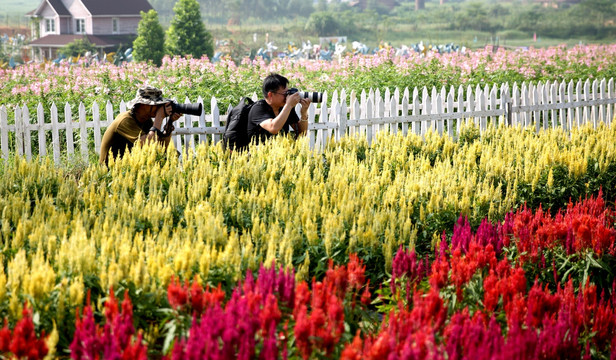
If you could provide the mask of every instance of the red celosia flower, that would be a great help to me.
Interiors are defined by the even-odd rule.
[[[431,272],[429,279],[430,286],[435,289],[441,289],[447,284],[449,271],[450,267],[449,262],[445,257],[446,256],[441,256],[432,263]]]
[[[352,342],[345,347],[341,354],[341,360],[361,360],[362,358],[363,343],[360,336],[360,330],[358,330]]]
[[[109,298],[105,303],[105,309],[104,311],[106,318],[107,321],[110,322],[118,316],[119,310],[118,304],[114,293],[113,287],[111,287],[110,290],[109,294]]]
[[[363,265],[363,260],[359,259],[359,257],[355,254],[350,254],[349,258],[350,258],[349,262],[347,266],[348,270],[348,282],[351,287],[357,290],[361,289],[364,284],[365,280],[365,265]]]
[[[385,331],[378,335],[372,346],[368,355],[368,359],[388,359],[389,355],[392,350],[390,346],[391,341],[390,340],[390,336],[389,332]]]
[[[122,353],[121,360],[144,360],[148,359],[147,354],[147,347],[143,343],[142,339],[143,335],[140,331],[136,340],[133,344],[128,344]]]
[[[210,307],[217,305],[222,306],[222,302],[224,301],[225,297],[225,292],[222,290],[220,282],[217,287],[212,289],[208,286],[204,294],[203,308],[206,309]]]
[[[282,315],[280,311],[276,297],[270,293],[265,300],[265,304],[259,315],[261,325],[261,329],[266,336],[267,336],[269,330],[274,326],[280,321]]]
[[[9,347],[10,351],[19,359],[26,358],[29,360],[40,359],[44,358],[48,351],[45,343],[43,339],[45,337],[44,332],[41,336],[41,339],[37,338],[34,329],[31,312],[25,303],[23,311],[23,316],[15,326]]]
[[[371,302],[371,295],[369,290],[370,280],[368,280],[365,287],[361,297],[361,302],[364,306],[368,306]]]
[[[11,339],[11,332],[9,328],[8,327],[8,323],[6,319],[4,321],[4,326],[0,331],[0,352],[8,352]]]
[[[306,305],[309,303],[311,295],[308,285],[305,281],[301,281],[296,287],[295,299],[294,310],[294,316],[298,317],[295,313],[297,310],[298,312],[302,305]]]
[[[530,327],[535,328],[539,328],[546,317],[551,317],[558,312],[560,305],[560,299],[555,295],[550,294],[546,285],[545,289],[542,288],[537,281],[536,281],[528,294],[527,303],[528,311],[526,324]]]
[[[312,349],[310,338],[311,333],[311,324],[307,315],[307,309],[306,305],[301,305],[295,307],[296,314],[294,314],[295,319],[295,323],[294,332],[296,345],[298,348],[303,358],[306,359],[311,355]]]
[[[167,297],[170,304],[172,308],[177,309],[182,307],[187,304],[188,296],[187,286],[183,286],[174,276],[172,276],[167,291]]]
[[[498,287],[498,279],[494,272],[494,270],[490,270],[488,276],[484,280],[483,287],[484,285],[484,296],[483,303],[485,313],[490,313],[494,311],[498,302],[500,295]]]

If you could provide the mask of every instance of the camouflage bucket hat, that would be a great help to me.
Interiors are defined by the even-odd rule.
[[[157,88],[150,86],[140,87],[137,91],[136,97],[127,104],[128,109],[132,109],[136,104],[155,105],[159,105],[168,103],[172,101],[171,99],[167,99],[162,97],[162,91]]]

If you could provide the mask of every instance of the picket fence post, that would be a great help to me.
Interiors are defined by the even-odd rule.
[[[363,119],[369,119],[373,117],[374,117],[373,106],[373,99],[369,98],[367,101],[365,112]],[[369,146],[370,145],[372,144],[373,132],[373,125],[367,125],[366,130],[366,135]]]
[[[16,146],[17,156],[24,156],[24,147],[23,149],[24,144],[23,133],[22,110],[19,106],[16,106],[14,113],[15,115],[15,128]]]
[[[604,100],[606,99],[605,95],[606,89],[606,81],[604,77],[599,84],[599,98],[600,100]],[[598,117],[598,121],[604,123],[606,122],[605,115],[605,108],[606,108],[604,104],[599,105]],[[596,99],[596,94],[595,97]]]
[[[24,105],[22,112],[22,126],[23,142],[24,154],[27,160],[32,160],[31,145],[31,136],[29,108]],[[39,102],[39,106],[42,107],[42,106]]]
[[[415,115],[420,115],[421,103],[420,105],[419,96],[419,92],[417,88],[418,87],[415,87],[412,94],[412,114]],[[421,122],[417,121],[413,121],[411,124],[411,129],[412,133],[419,135],[421,134]]]
[[[325,101],[321,102],[320,110],[319,123],[324,125],[327,124],[328,120],[328,111],[327,106]],[[326,145],[327,139],[327,129],[321,128],[323,129],[318,130],[318,138],[317,136],[318,144],[320,149],[324,149]]]
[[[309,145],[311,149],[313,149],[315,145],[316,139],[316,134],[315,130],[310,130],[312,124],[316,123],[315,122],[316,109],[314,103],[311,103],[308,109],[308,129]]]
[[[217,99],[214,97],[212,97],[211,105],[212,121],[212,126],[217,127],[221,126],[220,125],[220,108],[219,108]],[[217,144],[220,140],[222,136],[213,133],[212,138],[212,143],[213,145]]]
[[[551,105],[555,105],[558,103],[557,98],[557,94],[558,90],[557,86],[557,82],[552,82],[550,87],[549,94],[549,104]],[[551,124],[552,129],[555,129],[557,125],[557,111],[556,109],[552,109],[550,113],[551,114],[550,118]]]
[[[614,109],[616,105],[614,104],[608,104],[606,114],[606,125],[611,126],[612,121],[614,114]],[[607,85],[607,98],[612,99],[614,96],[614,82],[613,78],[610,78]]]
[[[68,158],[71,158],[75,152],[74,145],[73,123],[72,118],[72,109],[70,104],[66,103],[64,112],[65,112],[66,139],[67,141],[67,154]]]
[[[101,134],[100,117],[99,106],[97,102],[95,101],[92,106],[92,117],[94,132],[95,152],[100,155],[101,141]]]
[[[42,158],[47,155],[46,148],[46,135],[44,129],[45,121],[45,117],[43,105],[39,102],[37,106],[37,120],[35,125],[38,132],[37,136],[39,141],[39,154]],[[29,149],[27,151],[28,155],[27,155],[29,159],[31,155]],[[30,138],[30,133],[28,130],[27,135],[28,141]],[[25,147],[30,147],[29,142]]]
[[[51,112],[52,136],[52,142],[54,161],[58,165],[60,162],[61,157],[60,146],[60,142],[58,124],[58,119],[57,106],[53,102],[50,110]]]
[[[431,100],[426,87],[424,87],[422,93],[422,114],[425,114],[430,115],[431,113]],[[425,138],[425,136],[428,131],[428,127],[432,125],[430,120],[423,120],[421,123],[421,134],[422,138]]]
[[[8,126],[8,116],[6,107],[4,105],[0,105],[0,149],[2,153],[2,157],[6,162],[9,158],[9,149]]]
[[[405,117],[409,115],[409,94],[408,89],[405,89],[402,99],[401,104],[401,117]],[[401,125],[401,129],[403,137],[408,135],[409,122],[406,120],[404,120]]]
[[[432,106],[432,110],[434,114],[441,114],[442,112],[442,103],[443,99],[442,94],[435,92],[436,88],[434,86],[433,89],[433,96],[432,98],[433,102]],[[444,120],[438,119],[439,120],[435,120],[436,130],[440,136],[441,134],[442,136],[444,129]]]
[[[340,109],[338,115],[338,125],[336,140],[339,141],[345,136],[347,135],[347,123],[348,111],[346,99],[345,99],[340,102],[342,103],[341,104]]]

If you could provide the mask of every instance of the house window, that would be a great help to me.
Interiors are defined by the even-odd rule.
[[[119,27],[119,19],[117,18],[112,18],[112,33],[114,34],[118,34],[120,32]]]
[[[46,20],[45,18],[45,32],[50,33],[55,33],[55,19],[51,18],[47,18]]]
[[[75,32],[77,34],[85,34],[85,19],[76,19]]]

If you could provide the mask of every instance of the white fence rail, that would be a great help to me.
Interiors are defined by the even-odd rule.
[[[610,126],[616,111],[616,96],[613,79],[592,80],[594,81],[529,83],[497,86],[449,88],[413,90],[375,91],[364,91],[360,94],[334,91],[332,95],[325,94],[322,104],[312,104],[309,110],[308,136],[312,147],[323,148],[330,138],[339,139],[348,134],[360,134],[366,136],[369,143],[377,131],[426,134],[430,129],[456,138],[462,123],[471,120],[483,131],[489,123],[517,126],[534,126],[536,130],[560,127],[566,130],[591,122],[595,126],[602,122]],[[75,111],[67,102],[61,120],[55,103],[47,110],[39,103],[33,114],[28,107],[17,107],[9,114],[5,105],[0,106],[0,150],[5,160],[12,153],[31,159],[35,155],[44,156],[50,151],[57,163],[63,157],[80,156],[87,161],[92,150],[99,154],[103,132],[118,113],[109,101],[102,110],[96,102],[88,110],[81,102]],[[197,142],[220,142],[223,133],[226,115],[221,115],[216,98],[211,98],[211,113],[198,116],[185,115],[177,121],[173,141],[179,151],[195,148]],[[118,107],[120,112],[127,110],[125,102],[121,102]],[[203,103],[203,98],[196,100]]]

